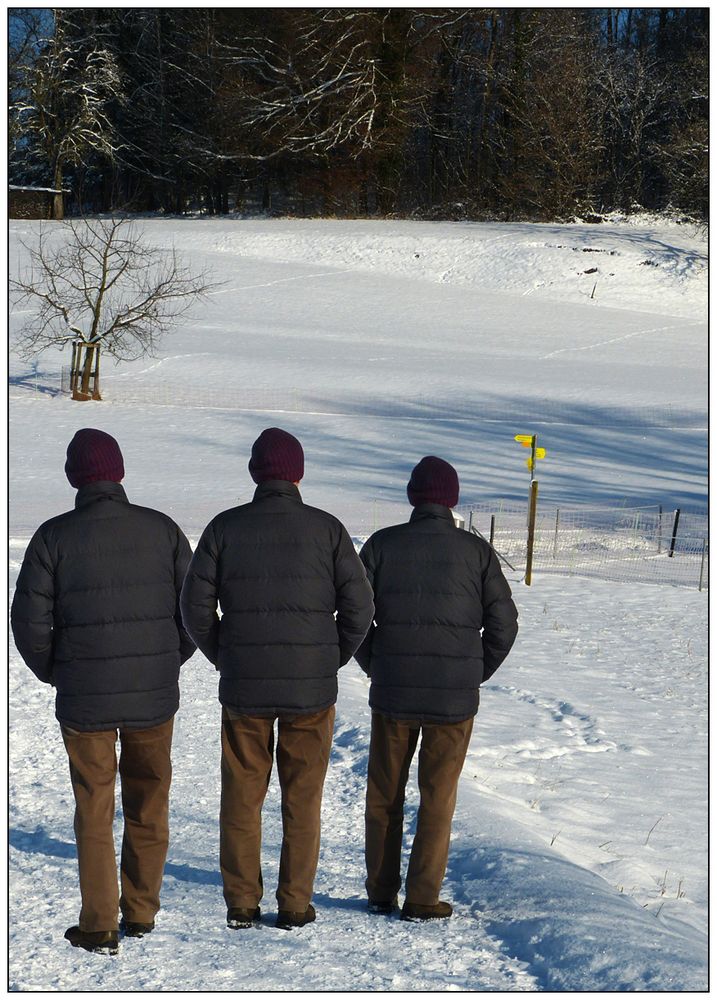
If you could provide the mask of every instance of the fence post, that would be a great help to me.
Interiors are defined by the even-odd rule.
[[[530,486],[530,495],[528,525],[527,552],[525,581],[526,585],[530,586],[532,581],[532,569],[535,529],[535,525],[537,509],[538,481],[532,480]]]
[[[554,543],[553,558],[557,559],[558,542],[559,520],[560,511],[559,508],[556,508],[556,513],[555,532]]]
[[[500,560],[506,564],[513,572],[518,572],[514,566],[509,562],[509,560],[496,549],[495,550],[496,554]],[[485,540],[485,538],[482,534],[477,528],[473,527],[471,530],[473,534]]]
[[[492,514],[491,517],[489,542],[492,547],[494,543],[495,527],[495,514]]]
[[[95,350],[95,360],[93,376],[93,385],[92,398],[96,400],[101,400],[99,377],[99,369],[101,348],[98,343]]]
[[[672,536],[669,554],[669,557],[673,557],[675,548],[678,527],[680,515],[680,510],[679,508],[675,510],[675,516],[673,526]]]
[[[74,397],[77,385],[77,381],[79,368],[79,363],[81,346],[81,342],[76,340],[72,342],[72,359],[70,373],[70,394]]]
[[[472,531],[473,523],[473,512],[472,509],[469,513],[468,531],[470,532]]]
[[[657,547],[657,551],[658,555],[661,554],[662,542],[662,527],[663,509],[661,504],[659,505],[658,524]]]
[[[701,566],[700,571],[699,584],[698,588],[701,593],[703,588],[704,570],[705,566],[706,548],[706,537],[703,541],[701,560]]]

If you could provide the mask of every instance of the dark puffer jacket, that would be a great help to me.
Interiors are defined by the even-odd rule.
[[[178,596],[191,555],[189,543],[175,522],[158,511],[130,504],[122,486],[114,482],[97,482],[78,489],[75,509],[45,522],[31,539],[18,577],[11,616],[15,644],[27,664],[40,679],[57,687],[56,714],[61,723],[83,732],[122,728],[144,729],[163,723],[174,715],[179,703],[178,679],[180,665],[196,650],[181,624]]]
[[[517,612],[494,550],[482,539],[456,527],[450,509],[435,503],[416,507],[409,522],[378,531],[366,543],[360,554],[375,592],[375,623],[355,657],[371,679],[369,702],[373,709],[392,718],[444,723],[457,722],[474,716],[479,706],[479,685],[495,672],[509,652],[517,634]]]
[[[219,699],[225,707],[247,715],[308,714],[327,708],[337,700],[337,670],[352,657],[372,621],[373,600],[364,568],[343,525],[330,514],[303,504],[296,485],[274,479],[258,485],[252,502],[220,513],[205,529],[188,572],[180,600],[184,623],[200,649],[220,672]],[[218,603],[222,612],[221,620],[216,613]]]

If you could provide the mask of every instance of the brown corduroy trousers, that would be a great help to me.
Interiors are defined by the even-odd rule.
[[[304,912],[311,900],[319,853],[321,801],[332,741],[335,711],[334,706],[313,715],[280,715],[272,717],[241,716],[222,710],[222,783],[220,821],[220,864],[227,907],[255,908],[264,893],[261,868],[261,813],[272,770],[274,747],[274,722],[278,717],[277,767],[281,791],[283,834],[276,898],[280,909]]]
[[[119,896],[113,829],[115,810],[115,785],[118,766],[116,751],[117,731],[80,732],[62,726],[62,733],[69,758],[71,780],[76,804],[74,824],[78,856],[80,888],[82,903],[78,927],[85,932],[117,930],[119,909],[127,921],[151,923],[160,906],[159,895],[168,846],[168,799],[172,773],[171,754],[173,723],[172,719],[160,725],[144,730],[119,729],[121,751],[119,762],[124,828],[120,867],[122,892]]]
[[[437,903],[447,864],[452,820],[457,796],[457,786],[473,728],[473,718],[453,724],[426,724],[396,721],[374,712],[372,718],[365,819],[366,829],[365,853],[367,870],[366,888],[370,900],[391,902],[401,886],[401,854],[403,834],[403,812],[407,779],[420,734],[421,740],[418,763],[418,782],[420,797],[417,825],[406,878],[406,902],[431,906]]]

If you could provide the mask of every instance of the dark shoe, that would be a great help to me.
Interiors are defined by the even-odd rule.
[[[123,917],[120,921],[119,928],[125,937],[137,938],[141,938],[152,932],[155,926],[154,921],[147,923],[127,921]]]
[[[309,904],[305,912],[301,912],[291,911],[279,909],[276,924],[276,928],[287,929],[300,928],[307,924],[315,921],[316,915],[313,905]]]
[[[64,937],[70,942],[73,947],[80,947],[90,952],[114,955],[118,955],[118,931],[83,932],[78,926],[72,926],[65,932]]]
[[[451,906],[448,902],[439,901],[437,904],[427,905],[405,902],[401,914],[401,919],[411,921],[422,921],[436,919],[445,919],[450,917],[453,911]]]
[[[234,929],[242,929],[249,928],[255,925],[259,922],[261,916],[260,907],[250,908],[233,907],[228,909],[227,914],[227,927]]]
[[[381,915],[389,915],[398,910],[398,900],[396,896],[392,901],[385,901],[369,900],[367,906],[368,911],[370,914]]]

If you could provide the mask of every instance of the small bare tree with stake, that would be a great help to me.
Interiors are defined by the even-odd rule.
[[[10,282],[15,305],[29,304],[32,308],[18,338],[19,353],[28,359],[55,345],[61,347],[80,338],[80,355],[77,360],[81,375],[78,398],[87,399],[92,371],[99,348],[119,361],[128,361],[155,354],[161,337],[197,298],[204,297],[211,287],[203,274],[195,275],[183,264],[173,247],[167,248],[147,244],[138,226],[128,218],[70,220],[39,231],[34,243],[22,243],[30,258],[24,274]]]

